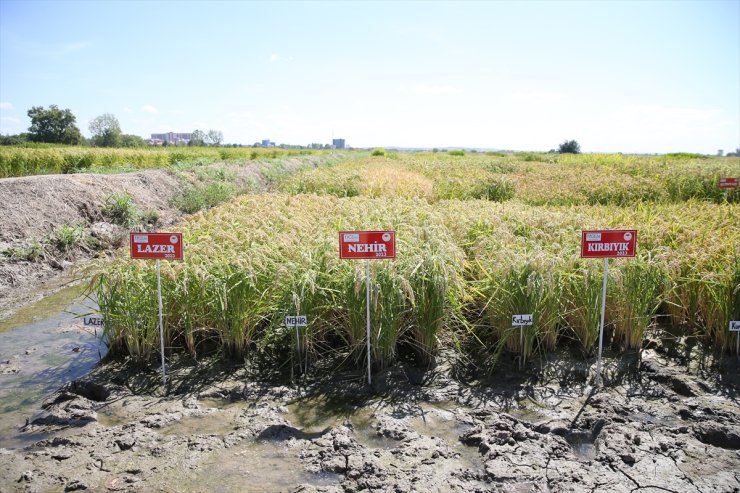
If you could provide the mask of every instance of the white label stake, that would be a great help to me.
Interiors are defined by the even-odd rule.
[[[730,332],[736,332],[736,358],[740,361],[740,321],[730,321],[729,328]]]

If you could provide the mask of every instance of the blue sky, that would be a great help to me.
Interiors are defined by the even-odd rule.
[[[103,113],[114,113],[124,132],[148,137],[153,132],[219,129],[229,143],[250,144],[263,139],[295,144],[328,143],[333,135],[356,147],[385,146],[430,147],[455,146],[547,151],[566,139],[578,139],[584,152],[727,152],[740,146],[740,0],[714,1],[524,2],[246,2],[30,1],[0,0],[0,134],[24,132],[30,123],[26,113],[31,106],[55,104],[72,110],[84,135],[91,119]]]

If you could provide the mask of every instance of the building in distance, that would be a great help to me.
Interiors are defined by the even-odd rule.
[[[187,145],[192,138],[192,133],[179,133],[170,132],[166,133],[152,133],[151,136],[150,143],[153,145],[162,145],[166,143],[168,145]]]
[[[345,139],[333,139],[332,142],[332,147],[335,149],[345,149]]]

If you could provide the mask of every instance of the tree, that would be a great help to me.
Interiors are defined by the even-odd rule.
[[[120,147],[132,148],[145,147],[147,144],[145,140],[141,137],[136,135],[126,134],[121,134],[119,143]]]
[[[92,142],[94,146],[105,147],[118,147],[120,143],[122,132],[117,118],[113,114],[105,113],[91,120],[89,125],[89,129],[92,135]]]
[[[41,106],[33,106],[27,113],[31,120],[31,125],[29,128],[29,137],[32,142],[39,142],[65,144],[77,145],[82,141],[82,136],[79,129],[75,124],[76,118],[69,109],[60,110],[57,105],[50,105],[48,111]]]
[[[204,131],[196,129],[191,133],[191,139],[188,144],[190,146],[204,146],[207,137]]]
[[[22,133],[14,135],[0,135],[0,145],[6,146],[13,145],[21,145],[26,143],[29,139],[29,135],[26,133]]]
[[[567,140],[560,144],[558,149],[558,153],[562,154],[566,153],[577,154],[581,153],[580,146],[578,142],[574,140]]]
[[[209,145],[214,146],[219,146],[223,140],[223,135],[221,131],[215,130],[208,130],[205,140]]]

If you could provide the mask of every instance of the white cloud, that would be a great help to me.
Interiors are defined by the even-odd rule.
[[[5,110],[12,110],[13,108],[13,104],[9,102],[0,102],[0,109]]]
[[[147,113],[156,115],[159,114],[159,110],[156,108],[150,105],[145,105],[141,107],[142,111]]]
[[[274,53],[276,54],[271,54],[270,58],[270,62],[274,62],[278,60],[279,58],[279,54]]]
[[[435,95],[456,94],[460,92],[457,88],[450,86],[443,86],[421,85],[416,85],[413,89],[413,93],[424,95]]]
[[[124,107],[123,110],[124,113],[133,113],[133,109],[126,107]]]
[[[14,123],[20,123],[20,119],[12,117],[0,117],[0,121]]]

